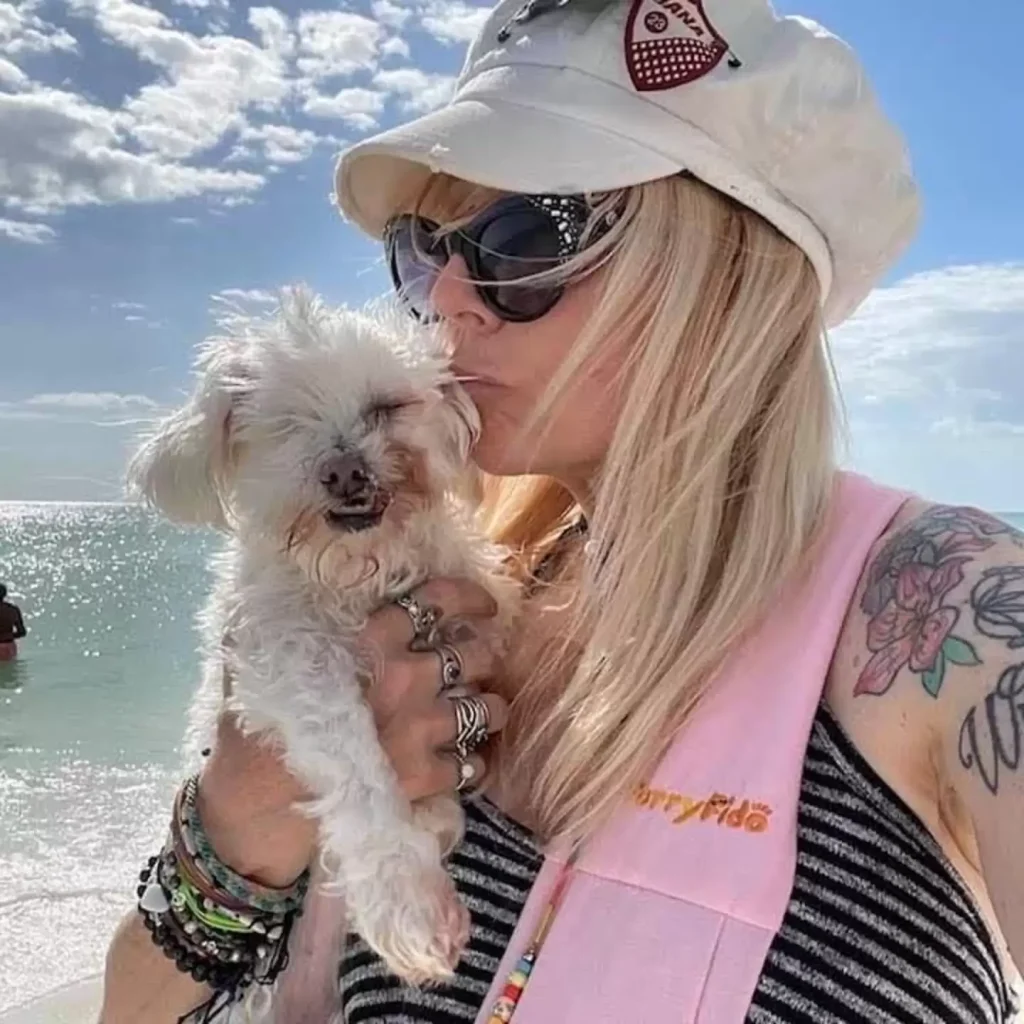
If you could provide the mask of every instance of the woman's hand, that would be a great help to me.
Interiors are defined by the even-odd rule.
[[[204,769],[199,792],[199,816],[218,856],[239,873],[271,887],[287,887],[309,864],[316,844],[316,824],[295,807],[309,795],[283,765],[280,750],[264,736],[243,736],[232,717],[224,714],[219,723],[216,743]],[[456,727],[451,699],[441,694],[441,661],[435,651],[415,652],[408,649],[414,633],[408,612],[390,603],[371,615],[360,639],[360,650],[371,676],[365,695],[375,718],[382,745],[397,773],[401,787],[411,801],[455,790],[459,780],[459,762],[443,749],[455,741]],[[488,706],[490,731],[499,732],[507,720],[507,706],[500,697],[486,692],[488,681],[495,676],[495,602],[481,587],[466,580],[438,579],[426,582],[414,592],[418,603],[438,607],[444,615],[438,626],[444,642],[458,651],[462,662],[464,684],[481,693]],[[487,769],[479,755],[469,756],[479,781]]]

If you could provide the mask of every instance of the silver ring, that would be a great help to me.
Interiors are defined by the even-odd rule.
[[[457,649],[451,645],[440,643],[434,649],[441,660],[441,681],[440,692],[443,693],[461,684],[464,676],[464,666],[461,655]]]
[[[486,702],[478,695],[460,696],[450,697],[455,714],[457,730],[454,747],[461,758],[465,758],[485,742],[488,736],[489,712]]]
[[[462,792],[469,788],[476,779],[476,767],[463,755],[456,753],[456,758],[459,774],[459,778],[456,787],[456,792]]]
[[[436,606],[422,604],[409,592],[398,597],[393,602],[408,614],[413,630],[413,635],[408,648],[414,651],[429,651],[435,648],[437,640],[437,625],[444,613]]]

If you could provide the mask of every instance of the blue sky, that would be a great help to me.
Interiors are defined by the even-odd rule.
[[[302,279],[334,300],[360,302],[387,287],[376,248],[339,220],[329,205],[330,165],[343,143],[441,102],[482,9],[458,0],[354,0],[343,5],[288,3],[255,6],[224,0],[0,0],[0,499],[116,499],[125,448],[142,420],[178,398],[186,385],[192,346],[208,330],[213,295],[263,292]],[[857,47],[886,106],[908,136],[925,197],[925,222],[914,246],[854,320],[835,333],[833,344],[853,428],[852,462],[859,468],[942,500],[971,501],[999,510],[1024,509],[1024,209],[1019,189],[1024,158],[1019,40],[1024,37],[1024,4],[990,0],[985,22],[954,0],[785,0],[778,9],[818,19]]]

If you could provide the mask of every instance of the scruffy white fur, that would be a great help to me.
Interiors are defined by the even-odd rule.
[[[468,917],[442,864],[443,853],[461,834],[461,809],[454,798],[438,797],[409,807],[379,740],[360,686],[364,676],[352,642],[372,610],[429,576],[465,576],[481,581],[497,597],[507,622],[516,597],[500,568],[501,553],[475,533],[460,493],[467,479],[466,461],[479,424],[475,408],[448,375],[439,340],[396,314],[331,309],[302,289],[285,292],[278,311],[265,317],[232,316],[200,352],[196,388],[186,405],[166,419],[133,458],[128,475],[133,487],[174,522],[214,525],[231,536],[217,563],[215,589],[203,616],[206,670],[191,711],[189,744],[194,753],[209,742],[222,704],[225,669],[231,681],[230,703],[247,731],[264,733],[282,745],[287,766],[317,797],[306,810],[319,819],[321,854],[315,890],[291,946],[291,963],[272,1002],[276,1024],[323,1024],[333,1013],[323,1002],[337,999],[335,977],[344,906],[348,922],[406,981],[421,983],[450,976],[467,936]],[[377,525],[353,533],[329,515],[339,504],[325,489],[325,461],[341,452],[357,454],[390,502]],[[409,403],[400,410],[382,408],[393,402]]]

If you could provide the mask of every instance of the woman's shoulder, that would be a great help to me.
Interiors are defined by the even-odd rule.
[[[845,619],[827,687],[828,702],[843,720],[869,714],[873,721],[883,715],[891,729],[908,730],[939,744],[954,724],[958,730],[970,710],[989,695],[998,676],[1024,659],[1024,533],[996,515],[972,507],[938,504],[915,496],[907,499],[868,553]],[[986,773],[975,771],[984,784]]]
[[[1024,534],[998,516],[970,507],[946,505],[911,496],[869,553],[845,620],[824,694],[836,719],[878,774],[920,817],[984,905],[1002,907],[997,919],[1020,961],[1024,955],[1024,901],[1010,873],[1024,854]]]

